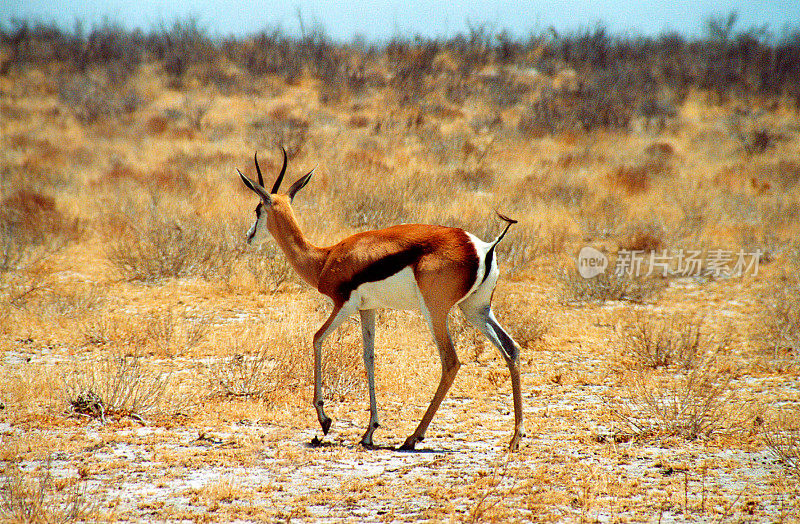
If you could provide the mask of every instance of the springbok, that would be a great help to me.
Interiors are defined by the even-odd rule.
[[[440,382],[432,400],[417,428],[405,441],[400,450],[412,450],[422,440],[431,421],[454,380],[460,364],[448,330],[448,314],[456,304],[460,307],[468,321],[477,327],[500,351],[510,372],[515,415],[515,426],[510,448],[516,450],[524,433],[519,366],[519,347],[497,321],[491,309],[491,300],[499,274],[494,248],[515,221],[497,213],[508,225],[494,241],[487,243],[462,229],[432,225],[407,224],[357,233],[330,247],[317,247],[307,239],[298,224],[291,203],[296,193],[310,181],[313,170],[296,181],[284,195],[278,192],[287,168],[287,155],[283,150],[283,166],[270,192],[266,191],[256,153],[254,160],[258,178],[258,184],[237,170],[244,184],[259,196],[261,200],[255,208],[256,219],[246,236],[249,244],[265,228],[270,232],[292,266],[305,281],[333,301],[333,311],[313,337],[314,359],[314,405],[323,434],[327,434],[332,422],[323,410],[321,366],[323,340],[358,310],[361,318],[364,362],[367,374],[370,400],[370,423],[360,442],[365,447],[373,447],[373,432],[379,427],[374,378],[375,309],[380,308],[421,310],[435,341],[443,367]]]

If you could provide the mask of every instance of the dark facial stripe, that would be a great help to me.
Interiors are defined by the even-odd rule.
[[[263,202],[259,202],[255,209],[256,219],[252,226],[250,231],[246,239],[248,243],[251,243],[257,233],[258,227],[258,222],[260,218],[263,208]]]

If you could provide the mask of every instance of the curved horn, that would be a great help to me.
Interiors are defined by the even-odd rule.
[[[284,177],[286,171],[288,159],[287,158],[287,154],[286,150],[282,146],[283,155],[284,159],[283,166],[279,175],[271,191],[272,195],[273,194],[277,193]]]
[[[258,176],[258,182],[262,187],[264,186],[262,173],[257,159],[257,150],[254,155],[254,160]]]

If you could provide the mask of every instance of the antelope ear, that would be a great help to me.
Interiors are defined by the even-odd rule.
[[[311,178],[314,173],[314,168],[310,172],[295,182],[288,190],[287,194],[292,201],[295,194],[301,189],[309,182]]]
[[[254,182],[244,175],[237,168],[237,171],[243,182],[247,187],[253,191],[263,199],[267,204],[271,204],[271,198],[264,188],[258,184]]]

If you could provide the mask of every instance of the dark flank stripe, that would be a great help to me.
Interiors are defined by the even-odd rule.
[[[377,240],[373,245],[379,251],[393,245],[397,245],[396,251],[390,252],[363,266],[353,274],[342,279],[332,287],[321,287],[320,291],[342,302],[349,300],[351,293],[364,283],[382,281],[410,266],[414,271],[419,278],[418,272],[443,271],[442,275],[451,275],[457,266],[469,276],[460,282],[463,289],[454,290],[462,297],[468,292],[479,277],[479,259],[474,245],[463,230],[433,226],[396,226],[373,232]],[[347,261],[334,255],[326,265],[332,268]]]
[[[430,252],[430,246],[426,245],[409,246],[409,248],[386,256],[364,267],[360,272],[356,273],[350,281],[341,283],[337,290],[338,294],[348,300],[352,292],[364,283],[380,281],[391,277],[405,268],[414,264],[423,256]]]

